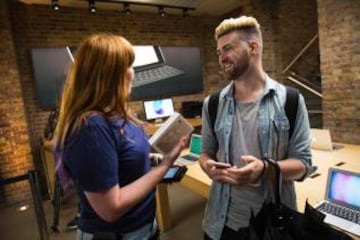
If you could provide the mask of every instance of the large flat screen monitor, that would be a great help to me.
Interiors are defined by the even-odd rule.
[[[159,99],[182,95],[198,93],[202,93],[203,89],[202,67],[200,49],[199,47],[179,47],[148,45],[139,45],[134,46],[135,54],[135,60],[134,64],[135,76],[132,87],[131,100],[140,100]],[[57,107],[66,76],[69,65],[73,59],[72,55],[75,51],[77,47],[65,47],[39,48],[34,48],[31,52],[37,102],[41,108],[54,109]]]
[[[135,60],[134,65],[135,75],[131,97],[132,100],[139,100],[156,99],[189,94],[202,93],[203,89],[203,83],[200,47],[175,47],[167,46],[145,45],[139,45],[134,47],[135,53]]]
[[[73,52],[77,49],[75,47],[64,46],[66,47],[42,48],[36,48],[31,50],[32,59],[37,101],[40,107],[46,109],[55,109],[58,105],[62,93],[62,89],[65,81],[68,68],[70,63],[74,61],[73,58]]]
[[[148,100],[143,102],[144,106],[145,115],[145,119],[149,121],[154,120],[162,119],[170,116],[174,114],[175,113],[174,109],[174,105],[172,99],[170,98],[166,98],[164,99]]]

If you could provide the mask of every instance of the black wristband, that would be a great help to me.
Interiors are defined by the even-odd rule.
[[[258,179],[262,178],[265,172],[266,168],[266,164],[265,160],[261,159],[261,160],[263,164],[263,168],[261,173],[258,178]]]
[[[263,168],[261,172],[257,177],[254,182],[255,183],[257,183],[263,176],[265,174],[266,166],[265,160],[261,159],[259,160],[262,161],[263,165]]]

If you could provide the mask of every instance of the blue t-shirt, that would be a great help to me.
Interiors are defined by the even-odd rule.
[[[93,233],[96,232],[112,232],[125,233],[136,230],[154,220],[156,204],[155,203],[155,189],[143,200],[116,221],[112,223],[104,222],[95,212],[90,205],[85,196],[84,191],[93,192],[105,190],[110,188],[117,184],[124,186],[134,181],[147,173],[150,169],[150,164],[149,155],[150,147],[146,135],[143,130],[128,120],[123,126],[124,120],[120,119],[110,121],[105,119],[99,115],[94,115],[89,117],[82,127],[76,132],[67,137],[63,153],[64,164],[74,181],[75,187],[79,195],[80,207],[80,217],[79,226],[82,231]]]

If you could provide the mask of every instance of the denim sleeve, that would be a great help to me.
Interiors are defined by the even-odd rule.
[[[209,97],[210,96],[206,97],[203,104],[202,115],[202,127],[201,131],[202,139],[202,148],[201,152],[209,154],[211,156],[215,156],[216,154],[217,148],[217,144],[216,139],[213,133],[213,131],[210,120],[208,108],[209,101]]]
[[[307,176],[313,172],[312,162],[311,147],[310,149],[311,141],[311,135],[310,126],[307,109],[305,103],[304,97],[300,93],[299,97],[297,113],[293,134],[290,140],[288,148],[288,157],[298,159],[303,162],[306,168],[306,171],[303,177],[297,181],[303,181]]]

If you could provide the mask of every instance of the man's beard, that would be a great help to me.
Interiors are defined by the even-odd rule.
[[[249,61],[250,61],[249,57],[246,53],[242,53],[237,59],[234,59],[233,63],[232,61],[233,67],[230,71],[226,72],[224,70],[225,75],[228,80],[234,80],[240,77],[241,76],[248,70],[249,66]]]
[[[241,76],[246,72],[249,67],[249,62],[247,61],[243,61],[242,63],[235,65],[234,64],[234,68],[230,71],[228,72],[224,72],[225,75],[228,80],[234,80]]]

